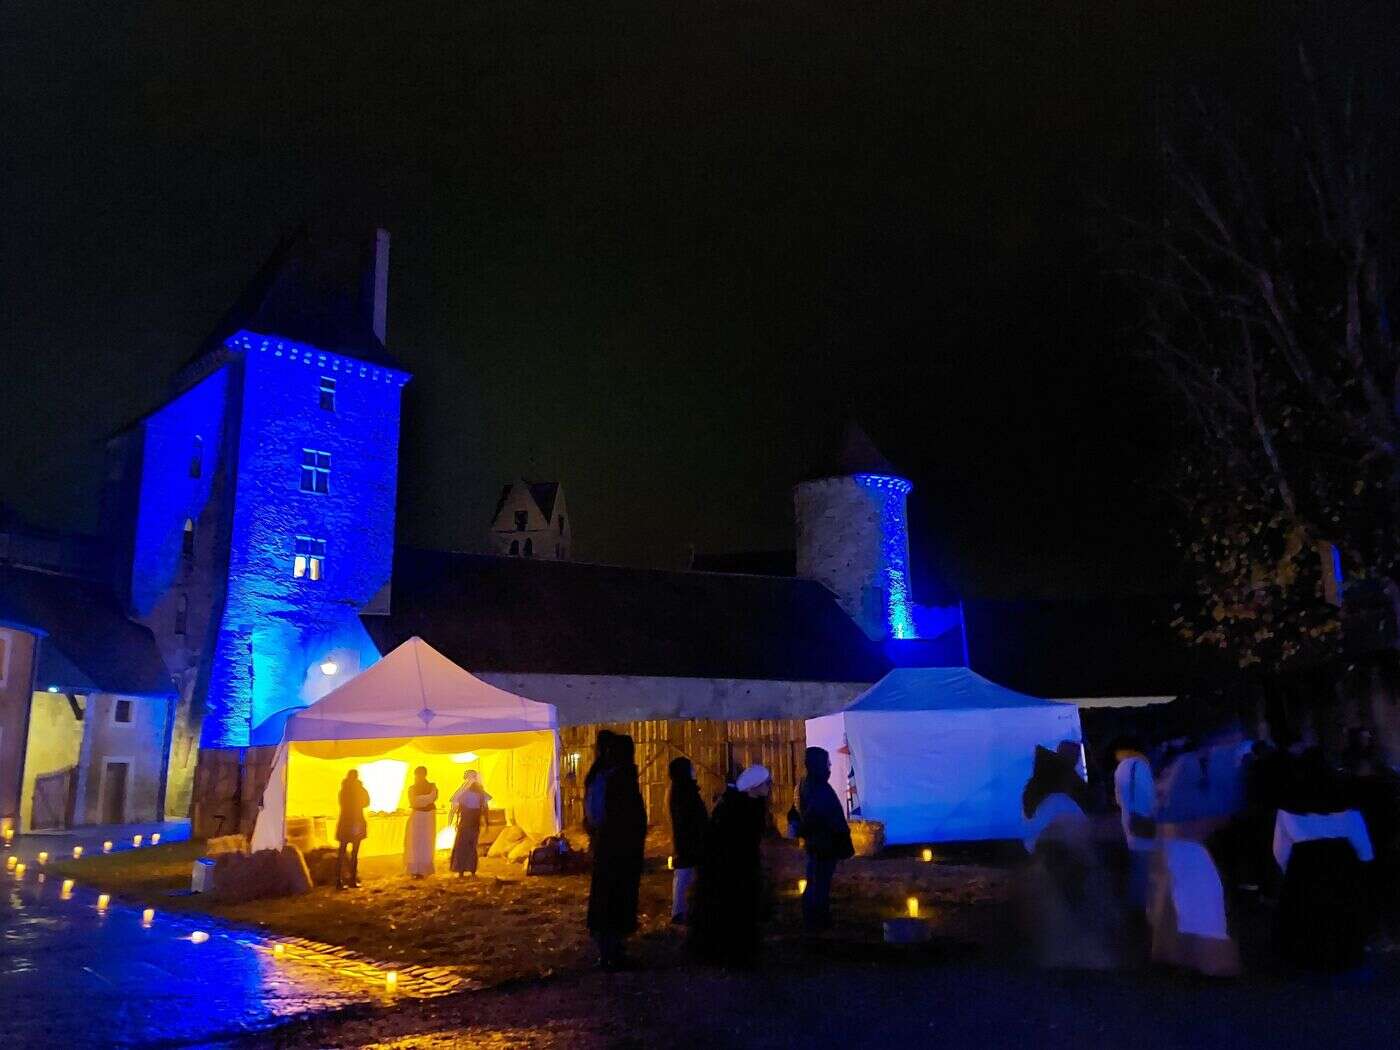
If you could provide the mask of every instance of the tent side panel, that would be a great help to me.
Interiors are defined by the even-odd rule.
[[[1077,709],[1070,705],[992,710],[846,713],[847,725],[865,817],[885,822],[886,842],[894,844],[1019,838],[1022,832],[1021,793],[1031,772],[1036,744],[1052,748],[1063,739],[1080,739]]]

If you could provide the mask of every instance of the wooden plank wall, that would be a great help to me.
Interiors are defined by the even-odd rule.
[[[561,729],[563,811],[566,826],[581,824],[583,779],[592,760],[595,737],[600,728],[631,735],[636,745],[639,780],[651,825],[667,825],[666,798],[669,785],[668,765],[673,758],[683,756],[691,759],[708,808],[743,767],[760,762],[770,770],[774,778],[773,811],[779,821],[793,801],[803,770],[802,757],[805,746],[805,723],[801,720],[714,721],[710,720],[650,720],[627,723],[602,723]]]

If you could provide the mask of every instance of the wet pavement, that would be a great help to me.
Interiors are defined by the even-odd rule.
[[[65,898],[60,877],[43,873],[31,859],[23,876],[0,872],[0,1047],[64,1047],[213,1045],[305,1015],[362,1002],[385,1001],[384,986],[290,955],[274,957],[271,941],[207,918],[156,913],[150,924],[143,922],[142,908],[112,900],[104,910],[98,907],[98,888],[79,885]],[[202,943],[195,932],[209,935]]]

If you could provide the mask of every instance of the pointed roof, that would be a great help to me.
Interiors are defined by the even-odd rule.
[[[313,238],[304,225],[285,235],[197,353],[185,364],[186,371],[222,349],[225,340],[240,330],[306,343],[324,351],[342,354],[363,362],[402,370],[375,333],[373,316],[375,251],[373,238]]]
[[[539,482],[529,484],[531,495],[547,521],[553,521],[555,503],[560,486],[558,482]]]
[[[875,474],[902,477],[902,473],[883,455],[862,427],[853,419],[848,419],[844,425],[839,438],[825,458],[807,475],[808,479],[850,476],[860,474]]]
[[[531,700],[492,686],[469,673],[414,635],[361,673],[287,720],[284,739],[293,740],[391,739],[406,737],[476,735],[550,730],[558,727],[555,706]]]

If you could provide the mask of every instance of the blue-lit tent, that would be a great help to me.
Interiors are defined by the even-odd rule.
[[[806,722],[807,743],[825,748],[832,757],[832,785],[860,817],[884,822],[886,843],[895,844],[1021,838],[1024,825],[1020,795],[1031,773],[1036,745],[1053,748],[1064,740],[1081,741],[1078,709],[1074,704],[1045,700],[1008,690],[965,668],[897,668],[840,711]]]

